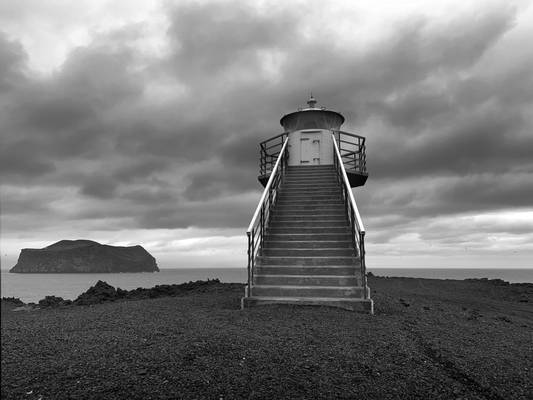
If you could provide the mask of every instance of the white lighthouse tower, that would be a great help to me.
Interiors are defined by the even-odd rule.
[[[334,150],[332,132],[337,140],[351,187],[364,185],[368,177],[366,168],[365,137],[340,131],[341,126],[345,122],[345,118],[339,113],[322,107],[317,107],[317,100],[311,95],[307,103],[308,107],[285,115],[281,118],[280,123],[285,132],[261,143],[261,173],[258,178],[264,187],[268,180],[274,160],[284,139],[288,136],[288,166],[334,165]]]
[[[362,136],[339,130],[346,119],[339,113],[317,106],[317,100],[311,95],[307,103],[307,107],[283,116],[280,121],[284,131],[260,144],[260,174],[258,179],[265,188],[247,231],[248,241],[248,281],[242,303],[243,307],[277,303],[334,306],[356,311],[373,312],[373,304],[367,283],[364,245],[365,229],[351,188],[364,185],[368,177],[366,166],[366,139]]]

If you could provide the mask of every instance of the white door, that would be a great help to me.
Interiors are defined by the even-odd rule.
[[[303,134],[302,132],[300,139],[300,165],[320,165],[320,134]]]

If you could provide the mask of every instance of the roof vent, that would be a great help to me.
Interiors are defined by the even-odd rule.
[[[309,108],[315,108],[315,106],[317,102],[315,98],[313,97],[312,92],[309,99],[307,102],[307,103],[309,106]]]

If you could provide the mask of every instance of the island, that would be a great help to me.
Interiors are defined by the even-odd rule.
[[[9,271],[13,273],[106,273],[129,272],[159,272],[155,258],[140,245],[124,247],[107,245],[89,240],[62,240],[42,249],[22,249],[16,265]]]

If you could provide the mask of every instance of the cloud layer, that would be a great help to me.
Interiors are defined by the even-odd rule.
[[[261,190],[257,182],[259,142],[280,132],[279,117],[303,104],[310,89],[323,105],[341,111],[346,117],[345,129],[368,137],[369,184],[355,192],[369,232],[369,253],[392,254],[399,245],[415,257],[430,247],[436,256],[447,253],[449,243],[492,251],[511,251],[508,247],[488,245],[486,237],[506,235],[523,254],[530,254],[532,241],[533,175],[533,52],[527,44],[533,12],[501,2],[439,14],[414,12],[390,15],[381,22],[363,24],[369,9],[331,9],[317,1],[305,12],[301,5],[251,7],[247,2],[181,3],[159,5],[157,16],[118,23],[113,19],[101,30],[84,34],[84,44],[68,47],[63,61],[43,74],[35,69],[35,51],[17,31],[0,33],[0,168],[2,176],[2,236],[12,245],[59,239],[58,233],[134,243],[137,232],[155,232],[195,230],[195,235],[206,236],[215,228],[223,236],[232,236],[247,226]],[[523,213],[526,222],[502,217],[514,211]],[[11,13],[22,21],[28,21],[27,13],[19,11]],[[116,238],[110,232],[130,232],[131,237]],[[342,14],[344,18],[336,25],[327,20]],[[43,19],[55,17],[37,10]],[[69,32],[84,25],[80,20]]]

